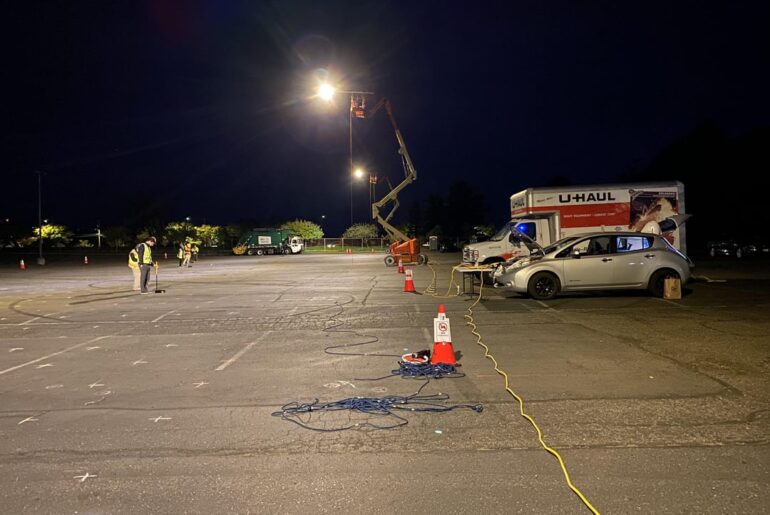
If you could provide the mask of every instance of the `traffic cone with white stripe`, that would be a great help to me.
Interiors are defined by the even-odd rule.
[[[434,345],[431,357],[431,364],[445,364],[454,366],[457,362],[451,341],[451,334],[449,321],[443,303],[439,308],[438,316],[434,320]]]
[[[405,277],[404,292],[410,292],[414,293],[416,292],[413,280],[412,272],[411,268],[407,268],[405,273]]]
[[[27,267],[23,259],[21,259],[19,263],[19,267],[22,271],[27,269]]]
[[[405,273],[402,259],[399,259],[398,264],[398,268],[397,272],[400,274],[404,274]]]

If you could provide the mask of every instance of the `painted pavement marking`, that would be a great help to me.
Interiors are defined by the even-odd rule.
[[[244,355],[249,350],[255,345],[269,335],[273,331],[267,331],[254,341],[248,344],[242,349],[232,357],[223,363],[214,370],[221,371],[228,367],[231,364]]]
[[[101,336],[69,347],[60,351],[55,352],[37,359],[33,360],[27,362],[4,370],[0,370],[0,376],[5,374],[46,360],[52,357],[60,355],[70,351],[84,346],[110,337],[109,335],[107,336]]]

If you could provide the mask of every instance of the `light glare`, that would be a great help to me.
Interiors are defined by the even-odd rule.
[[[325,101],[331,101],[333,97],[335,92],[335,88],[327,83],[324,83],[319,86],[318,92],[318,96]]]

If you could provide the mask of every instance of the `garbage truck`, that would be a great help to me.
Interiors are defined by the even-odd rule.
[[[239,240],[238,244],[232,249],[234,254],[241,255],[290,254],[296,254],[301,253],[304,249],[304,243],[302,238],[287,230],[272,228],[257,228],[244,233]]]
[[[515,234],[521,233],[544,247],[564,237],[585,232],[608,230],[631,230],[661,234],[675,247],[686,252],[684,223],[689,216],[685,211],[684,184],[678,181],[554,187],[533,187],[514,193],[510,198],[511,219],[489,240],[464,246],[462,254],[463,262],[475,264],[491,264],[529,255],[529,250]]]

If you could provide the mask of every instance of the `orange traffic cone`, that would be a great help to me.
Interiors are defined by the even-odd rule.
[[[19,266],[20,270],[26,270],[27,268],[27,267],[23,259],[21,259],[19,263]]]
[[[405,273],[405,277],[404,292],[416,292],[413,280],[412,272],[411,268],[408,268]]]
[[[434,345],[431,357],[431,364],[439,364],[456,365],[456,360],[451,340],[451,335],[449,323],[443,304],[439,306],[439,311],[434,323]]]
[[[436,342],[435,341],[431,358],[431,364],[441,364],[456,365],[456,360],[453,348],[451,342]]]
[[[84,260],[83,263],[84,265],[88,265],[88,257],[86,256],[84,256]]]
[[[401,274],[405,273],[402,259],[399,259],[398,264],[398,273]]]

